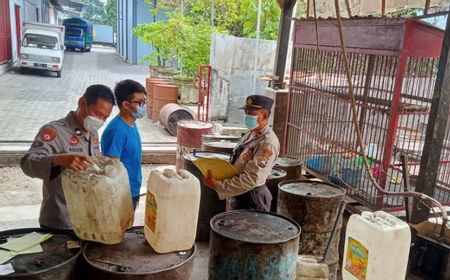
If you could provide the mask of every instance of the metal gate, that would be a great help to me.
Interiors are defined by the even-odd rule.
[[[295,22],[295,34],[289,98],[289,106],[284,154],[304,160],[306,168],[328,181],[340,185],[351,185],[350,195],[359,202],[373,209],[382,209],[403,207],[403,198],[382,196],[369,181],[369,175],[365,169],[362,154],[369,158],[370,171],[383,189],[400,192],[403,188],[400,155],[407,154],[411,160],[408,167],[412,188],[418,175],[436,76],[443,36],[443,31],[413,20],[401,19],[349,19],[344,22],[344,35],[348,51],[357,107],[358,126],[361,130],[366,149],[362,152],[357,146],[355,129],[352,120],[350,99],[335,20],[299,21]],[[446,138],[441,158],[437,185],[434,192],[434,197],[444,204],[450,203],[450,140],[448,123]]]
[[[211,73],[211,65],[200,65],[199,69],[198,86],[198,99],[197,118],[198,120],[207,122],[209,119],[209,113],[210,95]]]

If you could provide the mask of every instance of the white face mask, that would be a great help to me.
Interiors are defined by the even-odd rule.
[[[104,122],[104,121],[96,117],[92,116],[87,116],[83,121],[83,125],[86,130],[91,133],[95,133],[96,132],[103,126]]]
[[[96,132],[103,126],[104,122],[104,121],[96,117],[87,115],[86,116],[83,120],[83,125],[87,132],[94,133]],[[88,110],[87,104],[85,106],[86,110],[86,114]]]

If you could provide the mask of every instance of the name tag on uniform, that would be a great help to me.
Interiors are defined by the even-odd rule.
[[[79,147],[70,147],[69,150],[69,152],[78,153],[83,153],[83,148]]]

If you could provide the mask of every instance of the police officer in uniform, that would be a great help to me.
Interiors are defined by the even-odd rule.
[[[240,173],[234,177],[220,181],[215,180],[213,174],[214,170],[208,170],[208,175],[204,180],[205,184],[216,191],[220,199],[233,198],[231,205],[233,209],[254,209],[262,211],[270,211],[272,197],[269,190],[265,185],[266,180],[279,154],[280,146],[278,139],[272,129],[268,124],[268,121],[273,103],[273,99],[260,95],[252,95],[247,97],[245,106],[241,108],[245,113],[244,122],[249,130],[242,138],[238,145],[234,150],[231,158],[231,162]]]
[[[72,228],[61,183],[61,172],[66,168],[74,170],[81,170],[87,167],[89,156],[100,155],[98,130],[110,115],[114,104],[114,97],[111,89],[103,85],[92,85],[87,88],[83,96],[79,99],[77,111],[70,111],[66,117],[46,124],[39,131],[31,147],[20,162],[21,169],[27,176],[43,179],[43,200],[40,211],[39,222],[42,227],[67,230],[71,230]]]

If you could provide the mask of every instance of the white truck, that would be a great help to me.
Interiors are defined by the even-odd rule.
[[[23,22],[23,35],[20,49],[19,64],[22,71],[28,68],[46,70],[56,72],[57,77],[61,77],[62,66],[64,59],[64,26],[49,24],[30,22]]]

